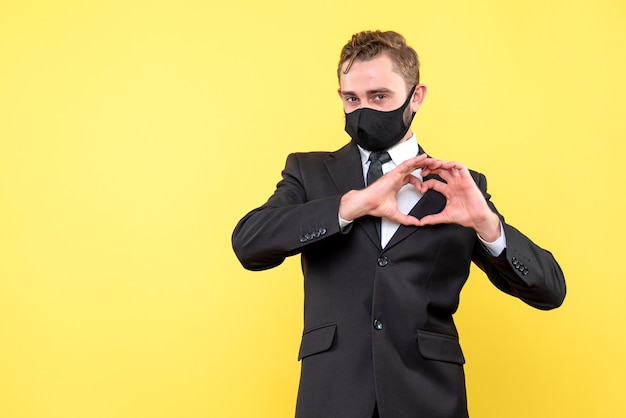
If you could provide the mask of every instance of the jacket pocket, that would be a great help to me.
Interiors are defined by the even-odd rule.
[[[306,357],[326,351],[330,349],[334,341],[336,330],[336,323],[328,323],[304,331],[299,352],[298,361]]]
[[[423,357],[428,359],[460,364],[464,364],[465,361],[459,341],[457,337],[443,334],[420,330],[417,333],[417,339],[419,351]]]

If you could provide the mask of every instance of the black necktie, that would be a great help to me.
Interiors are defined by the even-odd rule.
[[[391,161],[391,158],[387,151],[379,152],[375,151],[370,153],[369,159],[370,163],[367,174],[367,185],[370,185],[379,178],[383,175],[382,166],[385,163]]]

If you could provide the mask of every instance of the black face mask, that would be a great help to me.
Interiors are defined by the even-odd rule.
[[[417,86],[414,86],[404,104],[398,109],[391,111],[380,111],[369,108],[361,108],[346,114],[345,130],[359,146],[370,151],[381,151],[391,147],[400,141],[407,132],[415,115],[414,111],[409,118],[405,116],[405,112],[409,106],[410,101]]]

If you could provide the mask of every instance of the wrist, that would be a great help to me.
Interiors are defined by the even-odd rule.
[[[340,218],[346,221],[350,222],[362,216],[363,216],[362,210],[363,206],[360,202],[359,196],[359,192],[355,190],[351,190],[342,196],[340,201],[339,208],[339,214]]]
[[[477,224],[475,228],[476,233],[486,242],[495,242],[501,235],[501,231],[500,220],[496,213],[490,211],[490,215],[485,218],[485,220]]]

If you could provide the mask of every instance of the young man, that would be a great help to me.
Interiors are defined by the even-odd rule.
[[[468,417],[463,367],[464,360],[452,316],[458,307],[459,294],[468,277],[471,261],[478,265],[498,288],[541,310],[560,306],[566,293],[562,270],[551,255],[504,221],[490,201],[485,177],[459,163],[441,161],[425,155],[409,126],[426,95],[426,87],[419,83],[418,56],[396,32],[365,31],[354,35],[342,51],[338,71],[341,97],[346,115],[346,130],[353,140],[336,152],[298,153],[289,156],[277,189],[265,204],[249,213],[238,223],[233,234],[233,247],[243,266],[256,271],[280,265],[287,256],[301,254],[305,284],[304,329],[299,356],[302,362],[296,416],[300,418],[429,417]]]

